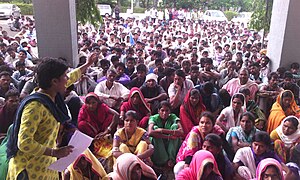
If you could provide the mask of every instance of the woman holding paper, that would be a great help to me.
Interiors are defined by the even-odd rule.
[[[89,66],[97,59],[97,55],[93,54],[86,63],[77,69],[74,70],[67,75],[68,67],[64,61],[53,58],[44,58],[37,68],[37,77],[39,88],[36,92],[23,100],[17,112],[16,119],[13,126],[13,132],[9,138],[8,143],[8,158],[10,158],[7,179],[59,179],[58,172],[48,169],[49,165],[56,161],[57,158],[61,158],[66,156],[72,152],[72,146],[67,146],[59,148],[56,148],[56,142],[60,126],[65,122],[71,118],[68,115],[66,106],[61,95],[64,93],[67,86],[75,82],[87,68]]]

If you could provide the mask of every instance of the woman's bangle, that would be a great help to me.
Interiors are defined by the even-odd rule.
[[[154,146],[151,144],[149,144],[148,147],[150,149],[154,149]]]
[[[112,130],[110,126],[109,125],[107,129],[110,133],[111,131]]]

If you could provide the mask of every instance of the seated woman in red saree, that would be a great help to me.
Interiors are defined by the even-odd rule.
[[[184,137],[190,132],[193,127],[199,125],[199,122],[202,111],[203,113],[206,109],[206,108],[202,101],[202,98],[199,91],[196,89],[190,89],[186,96],[185,97],[184,102],[180,107],[180,118],[182,126],[184,133]]]
[[[123,120],[124,116],[127,111],[132,110],[136,111],[137,113],[139,123],[138,126],[145,129],[148,125],[148,121],[151,114],[151,112],[150,105],[146,103],[145,99],[139,88],[135,87],[131,89],[129,96],[128,102],[124,102],[121,107],[120,112],[120,116],[121,120],[120,124],[122,127],[124,123]]]
[[[100,101],[98,96],[94,93],[92,92],[88,94],[87,94],[85,99],[85,103],[81,108],[78,117],[78,129],[82,132],[94,138],[95,137],[97,138],[105,136],[107,134],[113,134],[116,129],[116,127],[118,123],[119,113],[117,112]]]

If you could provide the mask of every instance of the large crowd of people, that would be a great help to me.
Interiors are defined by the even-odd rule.
[[[78,53],[79,63],[77,67],[70,67],[65,58],[39,58],[31,50],[38,46],[33,19],[22,16],[18,21],[18,29],[12,28],[19,32],[11,38],[5,30],[0,33],[0,139],[0,179],[100,179],[128,180],[139,179],[189,179],[193,180],[270,179],[300,179],[300,128],[300,101],[299,96],[300,74],[298,62],[291,64],[289,69],[280,66],[274,73],[270,68],[272,61],[266,54],[267,42],[263,42],[260,34],[238,23],[199,20],[196,15],[189,18],[174,15],[173,11],[166,10],[169,14],[161,17],[149,15],[144,19],[124,18],[118,15],[114,18],[109,16],[103,17],[103,24],[97,29],[90,25],[78,24]],[[73,151],[73,147],[67,144],[76,129],[94,138],[91,146],[86,150],[63,172],[58,172],[48,169],[48,166],[58,159],[67,156]]]

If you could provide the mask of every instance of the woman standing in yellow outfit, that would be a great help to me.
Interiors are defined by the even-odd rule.
[[[9,138],[7,155],[10,160],[7,178],[8,180],[23,179],[59,179],[58,172],[48,169],[49,165],[56,161],[56,158],[66,157],[65,156],[72,152],[72,146],[67,146],[56,149],[56,142],[60,126],[66,121],[70,119],[67,112],[67,109],[63,101],[61,94],[63,94],[67,86],[75,82],[88,67],[97,59],[97,55],[93,54],[85,64],[78,68],[67,74],[68,67],[64,61],[53,58],[44,58],[37,68],[37,77],[39,88],[36,93],[32,94],[23,100],[17,112],[17,117],[13,126],[13,133]]]

